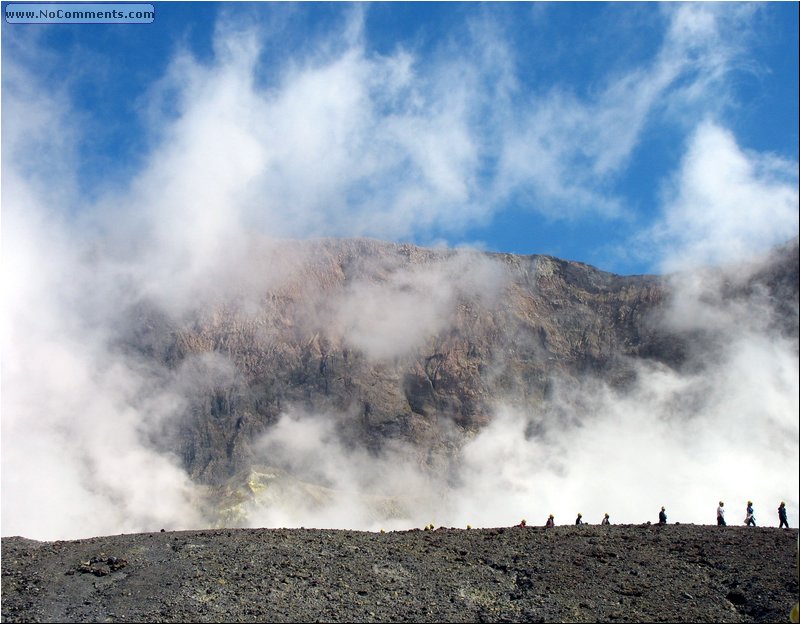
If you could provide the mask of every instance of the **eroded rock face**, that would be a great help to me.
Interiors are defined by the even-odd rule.
[[[323,414],[333,420],[343,443],[378,453],[388,445],[403,444],[421,465],[434,470],[444,469],[464,440],[489,422],[498,399],[525,409],[544,410],[554,382],[570,384],[589,375],[620,389],[636,380],[638,362],[646,360],[674,369],[700,365],[693,357],[692,345],[722,339],[705,330],[662,322],[676,291],[671,279],[652,276],[616,276],[582,264],[546,257],[430,249],[365,240],[323,241],[273,244],[257,252],[247,289],[202,301],[178,318],[145,301],[131,311],[124,347],[138,356],[165,368],[177,393],[187,399],[181,418],[171,420],[155,441],[180,455],[188,472],[197,483],[219,485],[248,470],[256,458],[253,443],[287,411]],[[731,301],[758,295],[769,307],[773,329],[797,339],[797,240],[757,267],[718,278],[720,297]]]

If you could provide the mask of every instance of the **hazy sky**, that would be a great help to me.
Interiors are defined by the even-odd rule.
[[[119,197],[142,187],[186,197],[170,168],[202,172],[202,187],[184,180],[204,200],[214,193],[236,203],[236,223],[278,236],[359,235],[424,244],[472,245],[498,251],[551,254],[622,273],[658,272],[671,267],[674,259],[719,263],[743,252],[759,251],[796,233],[798,133],[798,8],[796,3],[259,3],[157,3],[154,23],[137,25],[3,25],[3,159],[51,180],[70,179],[69,213],[101,212],[104,218],[127,219]],[[55,133],[66,162],[53,163],[14,151],[17,137]],[[212,232],[218,220],[195,215]]]

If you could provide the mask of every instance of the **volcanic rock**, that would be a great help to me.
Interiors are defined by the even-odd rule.
[[[143,533],[54,542],[37,542],[18,537],[2,538],[2,622],[557,622],[785,622],[798,594],[796,529],[678,525],[560,526],[550,529],[530,526],[483,529],[442,528],[381,533],[306,529],[244,529]],[[128,564],[101,576],[74,573],[80,562],[114,559]]]

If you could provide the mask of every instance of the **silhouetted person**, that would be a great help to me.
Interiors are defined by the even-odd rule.
[[[582,514],[580,513],[578,513],[575,523],[576,527],[578,525],[582,525],[583,523],[582,518]]]
[[[526,527],[527,525],[526,520],[524,519],[522,519],[520,523],[516,526],[521,527]]]
[[[659,524],[663,525],[667,523],[667,516],[665,512],[665,508],[663,505],[659,513]]]
[[[781,502],[778,509],[778,514],[780,522],[779,528],[789,528],[787,517],[786,507],[784,502]]]
[[[752,501],[748,501],[746,511],[745,525],[750,526],[756,526],[756,523],[754,515],[753,505]]]
[[[610,523],[609,514],[607,513],[605,513],[604,517],[601,522],[601,525],[609,525]]]
[[[545,528],[550,528],[554,527],[554,517],[551,513],[546,521]]]
[[[720,500],[719,505],[717,512],[717,526],[727,526],[724,517],[724,502]]]

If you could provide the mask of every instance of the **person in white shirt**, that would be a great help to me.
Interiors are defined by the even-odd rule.
[[[719,505],[717,512],[717,522],[718,526],[727,526],[724,517],[724,502],[720,500]]]

